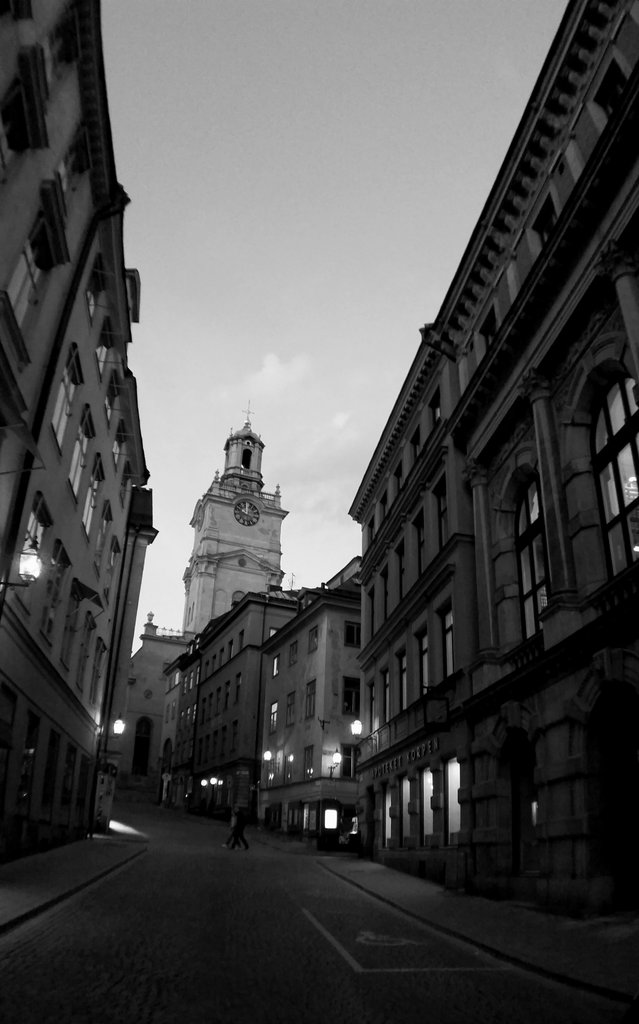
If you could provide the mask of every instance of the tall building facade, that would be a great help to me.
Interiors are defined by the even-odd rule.
[[[0,446],[0,857],[8,857],[86,834],[94,791],[110,788],[109,744],[117,687],[125,685],[145,553],[155,534],[138,410],[136,383],[127,363],[132,323],[138,320],[139,275],[124,266],[122,230],[127,198],[117,180],[108,110],[97,0],[33,2],[0,3]]]
[[[209,489],[198,501],[190,524],[194,530],[193,551],[184,575],[185,593],[183,632],[200,633],[210,620],[228,611],[246,592],[267,592],[270,587],[279,588],[283,575],[281,568],[281,524],[287,513],[282,507],[279,485],[273,493],[265,493],[261,468],[264,443],[252,429],[248,417],[242,429],[231,433],[225,444],[225,466],[221,477],[217,471]]]
[[[168,775],[165,798],[168,803],[211,816],[229,817],[231,806],[237,803],[247,810],[251,818],[256,818],[260,763],[260,750],[264,696],[262,645],[267,638],[281,629],[297,610],[296,596],[274,589],[269,593],[246,593],[228,612],[211,620],[203,631],[192,638],[186,651],[166,668],[167,685],[165,719],[166,735],[163,746],[163,774]]]
[[[358,842],[356,759],[361,709],[361,681],[359,663],[361,606],[358,557],[338,576],[317,588],[303,589],[298,594],[296,615],[264,642],[262,667],[264,696],[261,736],[260,818],[268,828],[277,828],[305,839],[317,839],[319,846],[347,846]]]
[[[362,526],[364,726],[359,772],[362,817],[376,858],[389,865],[485,895],[528,899],[547,907],[578,912],[638,906],[637,844],[630,823],[639,795],[639,405],[639,166],[636,143],[639,120],[639,5],[630,1],[571,0],[510,147],[436,319],[421,330],[421,344],[353,502],[351,514]]]

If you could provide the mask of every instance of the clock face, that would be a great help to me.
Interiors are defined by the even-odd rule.
[[[235,519],[243,525],[248,526],[254,525],[259,521],[260,513],[258,507],[250,501],[246,500],[242,500],[235,505],[234,510]]]

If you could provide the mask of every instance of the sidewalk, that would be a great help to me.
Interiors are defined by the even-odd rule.
[[[106,835],[96,835],[92,839],[72,843],[44,853],[36,854],[0,865],[0,935],[53,906],[147,851],[148,838],[142,833],[125,827],[120,831],[113,831]]]
[[[347,853],[320,853],[311,845],[290,841],[262,829],[248,828],[248,842],[272,846],[285,853],[303,853],[314,858],[321,867],[354,886],[446,934],[463,939],[511,963],[534,970],[555,979],[618,1001],[621,1009],[634,1003],[625,1020],[639,1023],[639,1004],[632,1001],[639,988],[639,912],[580,920],[551,915],[525,906],[464,895]],[[118,831],[0,865],[0,935],[109,874],[146,851],[149,839],[145,833],[127,825],[117,825]],[[226,824],[201,821],[205,824],[227,830]]]
[[[639,1024],[639,998],[635,1004],[633,999],[639,992],[639,911],[579,920],[543,912],[530,906],[466,895],[350,854],[321,854],[305,844],[285,839],[263,830],[253,832],[253,839],[285,851],[314,853],[322,867],[362,890],[445,934],[470,941],[474,945],[513,964],[537,971],[545,976],[618,1001],[621,1006],[634,1003],[626,1020]]]

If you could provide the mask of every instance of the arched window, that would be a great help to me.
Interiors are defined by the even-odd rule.
[[[633,394],[634,380],[627,378],[621,382],[616,382],[607,393],[601,409],[594,423],[593,438],[593,465],[598,481],[602,526],[606,540],[607,557],[610,574],[614,576],[639,558],[639,465],[637,441],[639,430],[639,411]]]
[[[251,469],[252,452],[249,447],[244,447],[242,455],[242,467],[245,469]]]
[[[528,485],[519,502],[516,521],[516,540],[523,636],[529,638],[541,628],[539,617],[542,610],[547,604],[548,591],[547,582],[548,577],[546,547],[543,518],[537,481],[533,480]]]

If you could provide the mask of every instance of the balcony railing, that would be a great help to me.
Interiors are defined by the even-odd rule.
[[[446,729],[448,724],[448,698],[436,696],[425,693],[416,701],[385,724],[364,738],[359,745],[360,763],[392,748],[397,744],[408,741],[413,735],[427,730]]]

